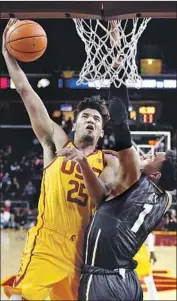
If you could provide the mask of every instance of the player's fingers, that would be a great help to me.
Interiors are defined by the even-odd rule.
[[[71,150],[68,148],[64,148],[58,151],[56,151],[56,155],[59,156],[68,156],[66,155],[70,154]]]
[[[3,36],[4,35],[5,36],[10,28],[14,23],[15,22],[17,21],[14,21],[18,19],[14,19],[12,18],[10,19],[9,20],[5,28]]]
[[[12,18],[8,21],[8,22],[5,29],[7,30],[14,24],[14,20],[16,19]]]
[[[61,149],[56,151],[56,154],[61,153],[68,152],[70,149],[70,147],[65,147]]]
[[[71,155],[67,155],[64,159],[64,161],[74,160],[76,157],[76,155],[74,154],[69,154]]]
[[[14,24],[18,23],[19,21],[20,23],[20,20],[16,18],[14,20]]]
[[[18,22],[18,19],[17,18],[13,18],[12,21],[11,25],[9,26],[11,26]]]
[[[12,24],[14,20],[14,18],[10,18],[8,22],[6,27],[10,27]]]

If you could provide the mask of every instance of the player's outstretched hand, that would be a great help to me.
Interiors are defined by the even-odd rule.
[[[3,33],[2,44],[2,54],[4,55],[8,53],[8,51],[6,45],[6,37],[8,32],[12,25],[13,26],[18,20],[15,18],[11,18],[8,22],[5,28]]]
[[[62,156],[65,157],[64,161],[72,160],[77,162],[79,163],[85,159],[85,157],[83,153],[81,151],[74,147],[68,147],[61,149],[62,150],[56,152],[57,157],[58,156]]]

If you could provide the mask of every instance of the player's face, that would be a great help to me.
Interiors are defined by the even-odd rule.
[[[80,112],[77,118],[77,119],[76,123],[74,127],[75,133],[75,137],[77,137],[77,139],[88,142],[95,143],[97,142],[99,138],[103,136],[103,131],[102,126],[103,128],[103,122],[102,117],[98,111],[97,110],[88,108]]]
[[[151,175],[159,171],[162,165],[163,161],[167,160],[166,159],[166,154],[163,152],[158,152],[154,155],[151,155],[143,156],[140,158],[141,166],[141,170],[146,173],[146,174],[150,176]]]

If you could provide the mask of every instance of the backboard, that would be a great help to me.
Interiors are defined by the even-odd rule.
[[[176,18],[176,2],[170,1],[1,1],[0,8],[0,15],[1,19],[9,19],[9,13],[15,14],[16,18],[22,19],[57,18],[73,18],[109,20],[124,19],[128,19],[137,17],[168,18]]]

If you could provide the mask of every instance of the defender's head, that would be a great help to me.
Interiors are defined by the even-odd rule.
[[[173,151],[169,150],[165,152],[158,152],[153,156],[143,156],[141,159],[141,170],[147,175],[163,189],[165,190],[169,190],[170,191],[175,189],[176,187],[176,176],[177,172],[176,153]]]
[[[101,97],[99,96],[93,96],[90,98],[86,98],[78,104],[76,111],[75,111],[73,131],[75,131],[75,137],[74,135],[75,140],[84,142],[84,141],[90,144],[96,144],[100,137],[103,137],[104,133],[103,128],[105,124],[108,120],[109,118],[109,114],[108,109],[104,100],[99,98]]]

